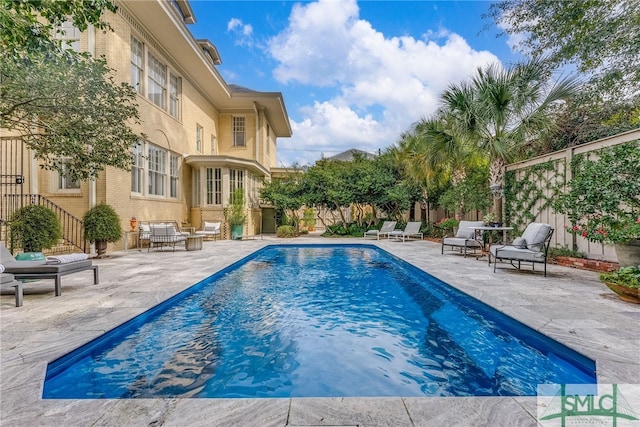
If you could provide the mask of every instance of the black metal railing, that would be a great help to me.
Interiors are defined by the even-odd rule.
[[[88,245],[84,237],[84,230],[82,220],[76,217],[49,199],[39,194],[6,194],[2,205],[6,207],[7,217],[0,219],[0,227],[2,227],[0,237],[7,238],[8,234],[6,229],[8,225],[7,222],[15,211],[24,206],[32,204],[41,205],[51,209],[56,215],[60,221],[62,232],[62,238],[66,243],[75,247],[85,253]]]

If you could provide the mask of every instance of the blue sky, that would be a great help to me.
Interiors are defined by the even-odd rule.
[[[266,92],[282,92],[293,130],[293,137],[278,139],[277,166],[310,165],[323,156],[328,157],[351,148],[374,152],[396,144],[400,135],[419,119],[430,115],[438,108],[438,96],[450,83],[458,83],[469,77],[477,68],[495,61],[507,65],[523,58],[512,51],[508,37],[495,37],[501,31],[481,15],[488,11],[490,3],[485,1],[381,1],[325,0],[301,2],[285,1],[236,1],[192,0],[191,5],[197,20],[190,28],[195,37],[209,39],[218,49],[223,63],[217,68],[227,82]]]

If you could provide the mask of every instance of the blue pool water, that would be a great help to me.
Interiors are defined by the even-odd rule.
[[[450,396],[535,395],[537,383],[579,384],[596,382],[594,362],[502,314],[382,250],[370,245],[337,245],[295,246],[283,245],[264,248],[49,365],[44,386],[43,398],[253,397]]]

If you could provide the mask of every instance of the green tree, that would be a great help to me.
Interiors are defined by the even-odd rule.
[[[275,178],[270,181],[265,181],[260,191],[260,197],[271,204],[277,210],[284,211],[286,215],[294,221],[294,226],[297,231],[298,227],[298,211],[303,205],[302,197],[300,193],[300,182],[302,178],[302,172],[296,168],[288,175],[283,178]]]
[[[438,204],[442,207],[450,211],[455,212],[456,216],[461,216],[467,212],[474,210],[485,211],[491,204],[491,193],[487,185],[488,177],[488,168],[485,166],[472,169],[464,179],[455,185],[451,185],[438,199]]]
[[[115,11],[116,7],[110,0],[64,1],[51,0],[23,1],[4,1],[0,10],[0,21],[2,49],[0,53],[0,127],[21,133],[27,145],[43,163],[45,168],[56,170],[75,180],[94,177],[107,166],[128,169],[131,163],[130,147],[142,137],[131,130],[130,125],[138,121],[136,94],[133,88],[125,83],[116,83],[112,72],[103,60],[91,58],[87,53],[78,53],[64,47],[53,35],[68,18],[82,31],[93,25],[99,28],[109,28],[101,18],[104,10]]]
[[[593,82],[600,93],[606,92],[611,99],[637,94],[640,89],[640,38],[637,31],[640,26],[640,2],[636,0],[567,0],[563,1],[539,0],[503,0],[491,5],[488,15],[510,35],[524,36],[516,47],[522,52],[534,56],[548,55],[548,60],[552,65],[575,64],[581,72],[593,74]]]
[[[57,33],[61,33],[60,25],[71,19],[74,26],[83,32],[91,25],[101,29],[108,29],[110,25],[101,19],[104,11],[116,12],[117,8],[113,1],[107,0],[0,0],[0,39],[3,55],[16,60],[22,59],[25,54],[30,52],[60,54],[64,49],[61,41],[51,36]]]
[[[489,174],[490,186],[495,189],[503,185],[503,169],[507,162],[514,161],[524,152],[523,148],[538,136],[549,132],[557,126],[556,117],[560,102],[569,100],[578,92],[579,84],[574,78],[564,78],[551,83],[551,75],[543,60],[532,60],[504,69],[495,63],[477,71],[471,81],[451,85],[441,96],[443,110],[447,116],[456,141],[463,145],[472,147],[488,159],[490,167]],[[502,199],[497,191],[494,195],[494,212],[497,218],[502,218]]]
[[[32,53],[20,61],[4,60],[0,65],[0,127],[20,132],[25,142],[44,163],[44,168],[56,170],[73,179],[85,180],[95,176],[107,166],[128,169],[131,163],[130,148],[142,137],[131,130],[130,123],[138,120],[135,90],[127,83],[116,84],[110,70],[103,60],[99,60]]]

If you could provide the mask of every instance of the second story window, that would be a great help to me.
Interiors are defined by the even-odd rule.
[[[238,147],[246,147],[246,140],[245,117],[233,117],[233,146]]]
[[[149,66],[148,75],[148,85],[147,89],[148,91],[147,96],[149,100],[162,109],[166,109],[167,78],[167,67],[156,58],[156,57],[149,53],[148,66]]]
[[[196,151],[198,152],[202,152],[203,129],[201,125],[196,125]]]
[[[180,78],[170,72],[169,89],[169,113],[174,117],[180,119],[180,113],[179,108],[180,106],[179,102],[180,90]]]
[[[143,44],[132,36],[131,39],[131,79],[130,83],[138,93],[143,93],[143,87],[144,59]]]
[[[71,21],[67,21],[55,29],[54,39],[55,38],[62,41],[63,48],[72,50],[76,52],[80,52],[80,33],[79,29],[75,27]]]

